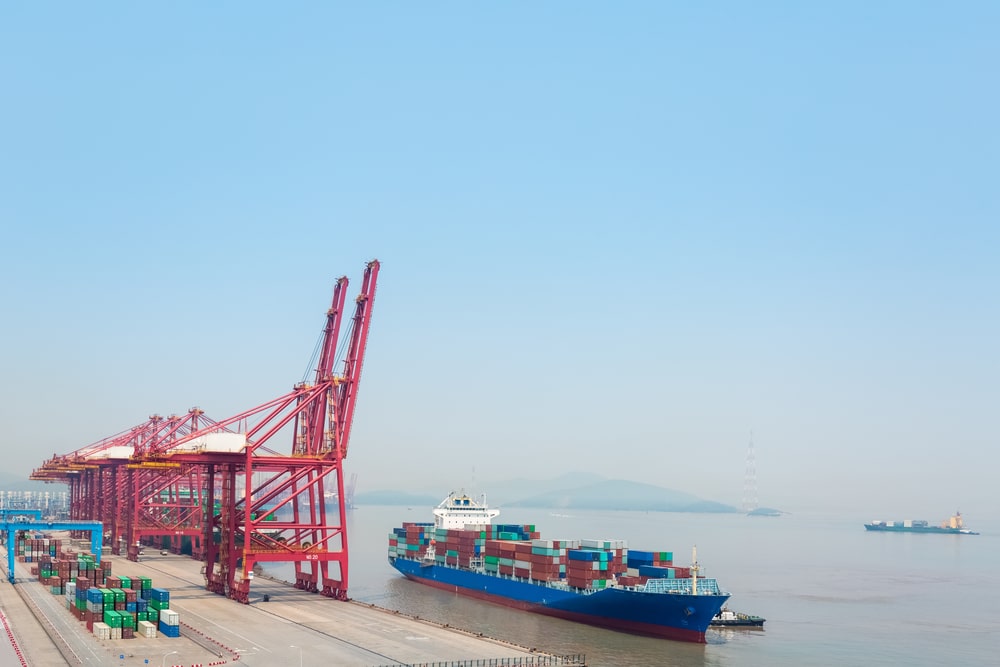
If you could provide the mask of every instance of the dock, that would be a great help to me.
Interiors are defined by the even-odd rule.
[[[182,636],[112,640],[99,640],[68,612],[62,595],[53,595],[30,574],[30,563],[15,563],[16,584],[0,584],[0,607],[12,637],[0,650],[0,663],[18,665],[18,650],[25,665],[75,665],[130,667],[203,667],[227,665],[262,667],[277,665],[336,665],[340,667],[384,667],[400,665],[454,667],[584,667],[584,656],[556,656],[390,611],[373,605],[352,601],[342,602],[296,589],[286,582],[259,577],[254,580],[251,604],[242,604],[206,591],[200,562],[178,555],[146,552],[138,562],[108,555],[115,575],[151,577],[155,585],[170,590],[170,606],[180,614]]]

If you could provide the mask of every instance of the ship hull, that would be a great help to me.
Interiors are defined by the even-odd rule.
[[[928,526],[890,526],[874,524],[865,524],[866,530],[876,532],[896,532],[919,533],[948,534],[967,534],[974,535],[979,534],[968,529],[964,529],[946,527]]]
[[[390,564],[408,579],[442,590],[518,609],[611,629],[687,642],[705,643],[705,632],[729,595],[695,595],[676,593],[648,593],[622,588],[611,588],[588,594],[554,588],[524,580],[519,580],[397,557],[389,557]]]

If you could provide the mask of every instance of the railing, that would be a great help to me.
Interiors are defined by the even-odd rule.
[[[648,593],[672,593],[691,594],[692,588],[690,579],[665,579],[658,578],[654,579],[649,579],[643,587],[637,587],[637,590],[642,590]],[[706,578],[697,580],[698,595],[719,595],[724,594],[720,589],[718,585],[717,580]]]
[[[381,665],[377,667],[586,667],[586,658],[584,654],[553,656],[528,656],[501,658],[492,658],[437,662],[405,663],[394,663],[390,665]]]

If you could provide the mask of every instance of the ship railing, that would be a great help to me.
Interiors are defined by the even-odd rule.
[[[585,654],[575,655],[543,655],[497,658],[470,659],[454,661],[438,662],[405,663],[405,667],[585,667],[587,663]],[[400,663],[394,663],[394,667],[399,667]],[[390,667],[385,664],[378,667]]]
[[[648,593],[670,593],[691,594],[692,588],[690,579],[657,579],[649,579],[641,590]],[[699,595],[720,595],[724,594],[720,589],[716,580],[706,578],[697,580],[697,591]]]

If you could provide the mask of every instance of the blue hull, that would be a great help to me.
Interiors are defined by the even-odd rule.
[[[889,526],[877,524],[864,524],[866,530],[878,532],[900,532],[923,533],[946,534],[957,534],[978,535],[979,533],[966,529],[931,526]]]
[[[444,590],[516,608],[607,628],[683,641],[704,643],[706,630],[729,596],[721,594],[649,593],[627,588],[611,588],[589,593],[576,592],[548,586],[528,580],[501,576],[487,572],[479,572],[390,556],[389,563],[409,579]]]

